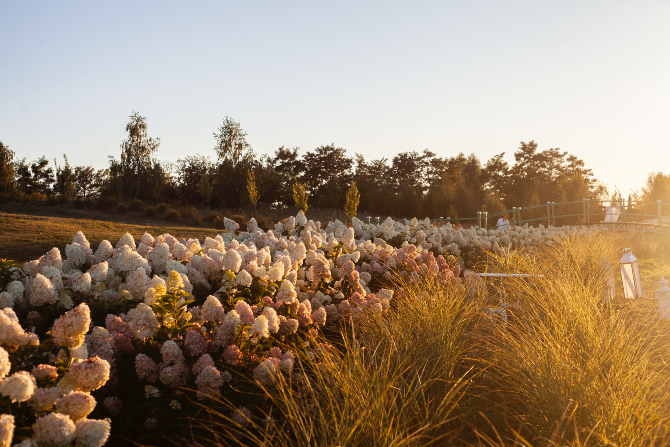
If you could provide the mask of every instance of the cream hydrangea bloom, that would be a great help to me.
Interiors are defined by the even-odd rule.
[[[45,304],[55,304],[58,299],[58,295],[53,285],[49,279],[38,273],[33,280],[31,284],[30,295],[30,304],[36,307]]]
[[[98,420],[92,419],[82,419],[76,422],[75,443],[75,447],[100,447],[104,445],[109,437],[111,428],[111,423],[109,419]]]
[[[37,419],[33,427],[33,440],[38,446],[55,447],[62,447],[69,446],[74,438],[76,427],[73,421],[66,415],[58,413],[50,413]]]
[[[276,295],[276,300],[281,301],[285,303],[289,303],[293,301],[297,296],[294,286],[291,282],[287,280],[283,280],[279,290]]]
[[[7,292],[0,292],[0,308],[4,309],[5,308],[13,308],[15,301],[14,297],[10,294]]]
[[[203,322],[217,321],[221,321],[224,319],[225,313],[222,305],[219,299],[214,296],[209,295],[205,301],[201,309],[200,314],[201,318]]]
[[[60,317],[54,323],[51,332],[55,343],[59,346],[64,347],[77,348],[83,344],[86,332],[88,332],[91,321],[89,308],[85,303],[81,303],[80,305],[69,311]]]
[[[238,252],[233,249],[229,249],[223,257],[223,269],[232,271],[233,273],[237,273],[241,266],[242,262],[242,258]]]
[[[0,394],[9,398],[13,402],[23,402],[28,400],[34,393],[36,386],[35,378],[26,371],[19,371],[4,379],[0,385]]]
[[[249,336],[253,336],[257,335],[262,338],[266,338],[269,337],[268,319],[264,315],[260,315],[256,317],[249,330]]]
[[[52,387],[50,388],[37,388],[34,393],[28,401],[28,404],[32,407],[38,412],[46,411],[54,406],[58,400],[61,394],[59,387]]]
[[[238,273],[236,280],[236,283],[238,286],[247,287],[251,286],[253,280],[252,276],[245,270],[243,270]]]
[[[94,357],[89,359],[72,363],[69,369],[71,375],[78,390],[89,392],[93,391],[101,387],[108,381],[110,373],[110,364],[105,360],[98,357]]]
[[[135,308],[130,310],[126,316],[125,321],[136,338],[145,339],[155,335],[160,326],[156,315],[150,307],[143,303],[139,303]]]
[[[209,396],[218,394],[220,388],[223,384],[223,379],[220,372],[213,366],[205,366],[197,377],[195,382],[198,387],[198,398],[203,399]]]
[[[25,290],[25,288],[22,282],[18,281],[11,281],[7,286],[6,291],[16,300],[20,299],[23,295]]]
[[[91,394],[79,391],[74,391],[60,397],[56,403],[56,407],[59,412],[68,415],[74,421],[84,418],[90,414],[94,409],[96,405],[96,400]]]

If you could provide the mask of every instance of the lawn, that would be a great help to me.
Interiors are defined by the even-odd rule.
[[[0,258],[8,258],[21,263],[38,258],[54,247],[58,247],[64,255],[65,245],[71,243],[73,237],[78,231],[82,231],[90,242],[94,250],[102,240],[108,240],[115,244],[123,234],[130,233],[137,241],[146,232],[156,235],[167,233],[179,238],[184,237],[196,237],[202,241],[206,236],[213,237],[222,231],[210,228],[199,228],[183,226],[168,226],[164,225],[129,223],[121,221],[114,221],[96,220],[81,218],[45,216],[0,213]]]

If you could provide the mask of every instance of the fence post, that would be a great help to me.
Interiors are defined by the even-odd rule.
[[[450,225],[450,219],[449,215],[446,219],[448,225],[449,223]]]
[[[547,227],[549,227],[551,222],[551,207],[550,202],[547,202]]]
[[[587,223],[590,223],[590,199],[586,199],[586,213]]]
[[[376,217],[376,224],[379,225],[379,223],[380,217]]]
[[[662,212],[662,204],[661,200],[657,200],[657,204],[658,220],[658,225],[663,225]]]
[[[488,225],[488,212],[483,212],[483,218],[484,228],[487,229]]]
[[[620,196],[619,200],[621,208],[622,223],[626,223],[626,215],[625,200],[621,197]]]
[[[512,219],[511,223],[512,225],[516,225],[516,207],[512,207]]]
[[[550,202],[552,203],[551,207],[552,221],[552,225],[555,226],[556,226],[556,222],[555,207],[555,202]]]
[[[584,198],[582,199],[583,205],[583,222],[586,223],[586,199]]]
[[[369,215],[367,218],[367,223],[369,226],[371,219],[371,218]]]
[[[517,207],[516,212],[517,210],[517,216],[518,222],[517,220],[517,225],[520,225],[522,221],[521,216],[521,207]]]
[[[481,228],[481,213],[482,215],[481,211],[478,211],[477,214],[478,224],[478,228]]]

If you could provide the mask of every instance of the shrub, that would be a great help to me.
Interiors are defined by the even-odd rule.
[[[84,200],[80,199],[77,199],[73,201],[73,204],[76,209],[83,209],[86,207],[86,203]]]
[[[265,218],[259,218],[257,221],[257,226],[265,231],[267,231],[273,227],[272,223],[269,219]]]
[[[181,217],[180,213],[173,209],[170,209],[163,214],[163,217],[167,220],[171,221],[175,221],[179,219]]]
[[[213,213],[211,213],[204,219],[209,222],[215,222],[218,218],[218,220],[222,220],[222,219],[219,214]]]
[[[55,204],[59,203],[58,198],[55,196],[49,196],[46,201],[47,205],[52,206],[57,205]],[[29,202],[32,202],[32,200],[29,200]],[[30,197],[29,195],[28,197]]]
[[[157,211],[159,214],[163,214],[167,212],[170,208],[166,203],[161,203],[156,207]]]
[[[125,214],[129,209],[129,208],[126,204],[122,203],[119,203],[116,208],[116,212],[123,214]]]
[[[243,215],[234,215],[230,217],[232,218],[231,219],[240,225],[240,229],[245,229],[248,224],[248,222]]]
[[[150,206],[144,208],[144,212],[145,216],[150,217],[155,216],[156,214],[156,210],[154,207]]]
[[[134,199],[131,203],[129,208],[133,211],[137,212],[141,212],[144,210],[145,206],[144,202],[142,200],[138,199]]]
[[[222,229],[225,228],[224,222],[222,218],[220,216],[216,215],[212,222],[214,227],[218,229]]]
[[[186,210],[182,212],[182,216],[187,219],[188,219],[192,218],[195,214],[195,209],[193,206],[189,206]]]
[[[198,226],[201,225],[202,221],[202,219],[200,215],[196,214],[194,214],[191,219],[191,221],[194,226]]]
[[[95,202],[95,204],[96,208],[100,210],[106,210],[110,208],[111,206],[112,199],[108,197],[103,196],[99,196]]]

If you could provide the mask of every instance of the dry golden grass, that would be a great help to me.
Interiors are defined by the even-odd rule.
[[[601,299],[605,290],[603,256],[607,257],[612,267],[618,262],[621,247],[635,245],[635,241],[619,235],[593,235],[566,241],[531,259],[520,255],[497,260],[509,271],[544,275],[532,280],[507,281],[506,290],[509,297],[519,298],[520,307],[513,311],[515,321],[499,327],[495,336],[484,339],[489,353],[483,363],[487,370],[488,383],[483,384],[479,392],[488,399],[487,415],[498,432],[518,441],[522,438],[531,445],[666,445],[670,440],[668,426],[670,419],[670,323],[659,320],[652,288],[648,286],[645,299],[627,301],[618,296],[613,303],[603,303]],[[496,445],[490,431],[483,430]],[[619,280],[617,290],[622,293]]]
[[[669,271],[668,238],[654,236],[602,235],[571,239],[530,256],[517,252],[489,258],[489,271],[541,274],[542,278],[504,282],[508,302],[519,300],[519,308],[508,308],[508,322],[484,315],[483,308],[491,303],[493,297],[469,296],[464,289],[428,279],[409,285],[395,299],[394,309],[387,317],[361,320],[345,330],[339,350],[326,352],[295,366],[292,383],[282,382],[265,390],[267,407],[279,422],[268,430],[261,419],[253,418],[249,427],[239,427],[230,421],[230,407],[213,406],[203,409],[207,417],[202,445],[354,446],[465,445],[490,446],[662,446],[670,444],[670,321],[659,321],[653,292],[660,275]],[[622,247],[631,247],[640,260],[646,289],[645,299],[626,301],[619,296],[612,303],[603,303],[604,279],[603,255],[616,268]],[[495,284],[488,284],[492,295]]]

